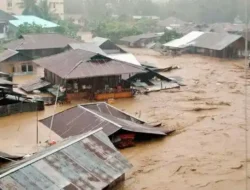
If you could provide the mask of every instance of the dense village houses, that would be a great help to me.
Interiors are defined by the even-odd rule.
[[[10,164],[0,170],[0,189],[9,189],[9,187],[15,187],[15,189],[75,189],[84,190],[88,189],[97,190],[106,190],[113,189],[125,179],[125,172],[133,166],[116,150],[116,149],[109,140],[107,136],[102,131],[100,127],[98,129],[67,139],[43,150],[26,159]]]
[[[151,43],[153,42],[157,42],[161,37],[162,35],[163,37],[164,33],[149,33],[145,34],[140,34],[140,35],[124,37],[121,39],[120,40],[121,43],[126,45],[130,47],[146,47],[146,45]]]
[[[164,45],[166,49],[175,50],[179,50],[183,51],[184,50],[191,53],[195,53],[204,55],[209,56],[223,58],[238,58],[243,56],[244,52],[244,46],[245,42],[243,37],[239,35],[224,33],[206,32],[202,32],[194,31],[179,39],[174,40],[169,42],[165,44]]]
[[[28,74],[35,73],[37,68],[36,64],[34,64],[32,60],[38,58],[53,55],[65,51],[65,47],[70,43],[76,42],[76,40],[67,37],[59,34],[55,34],[51,33],[52,34],[29,34],[20,36],[20,38],[9,43],[5,45],[6,50],[0,54],[1,59],[0,60],[0,70],[4,72],[16,74],[18,75],[23,74]]]
[[[36,60],[35,63],[39,65],[45,69],[44,74],[46,82],[47,81],[54,85],[58,85],[62,86],[66,89],[63,93],[67,99],[80,99],[85,98],[99,100],[104,100],[112,98],[126,98],[134,96],[134,90],[130,88],[130,84],[129,84],[122,80],[122,74],[134,74],[144,72],[144,68],[132,64],[120,61],[114,60],[106,56],[100,54],[87,51],[80,49],[76,49],[74,50],[70,50],[62,53]],[[58,90],[52,89],[51,88],[50,92],[56,96]]]
[[[165,131],[159,128],[153,128],[160,125],[159,124],[151,125],[112,106],[106,103],[99,102],[101,103],[92,103],[83,105],[79,105],[59,113],[55,115],[53,119],[52,130],[58,135],[63,138],[65,138],[87,132],[91,131],[99,127],[102,127],[105,133],[117,147],[122,148],[133,146],[136,140],[147,140],[153,137],[163,137],[173,131]],[[50,129],[51,124],[52,116],[39,121],[42,123]]]

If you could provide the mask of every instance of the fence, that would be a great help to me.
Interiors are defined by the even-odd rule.
[[[19,113],[28,112],[39,111],[44,110],[43,102],[21,102],[19,103],[11,104],[0,106],[0,117],[6,116]]]

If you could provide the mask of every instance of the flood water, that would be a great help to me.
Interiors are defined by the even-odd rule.
[[[243,61],[221,61],[216,59],[190,55],[184,55],[175,58],[162,56],[150,50],[134,49],[129,49],[141,61],[153,62],[161,67],[173,65],[177,65],[181,68],[168,73],[163,74],[167,76],[180,76],[186,85],[177,90],[170,90],[138,96],[132,99],[116,100],[113,105],[152,123],[161,122],[166,129],[177,129],[174,134],[165,138],[137,144],[135,147],[121,150],[122,154],[135,166],[127,172],[125,184],[118,189],[123,190],[175,190],[179,189],[192,190],[200,189],[209,190],[223,189],[232,190],[245,189],[245,144],[244,105],[244,71],[238,66],[243,64]],[[35,112],[21,114],[0,118],[0,140],[1,146],[0,151],[4,151],[17,154],[30,153],[37,150],[36,140],[37,118]],[[49,130],[39,123],[39,139],[41,146],[48,138]],[[49,106],[44,112],[39,112],[38,120],[54,114],[54,106]],[[61,111],[82,102],[74,102],[70,105],[58,106],[56,112]],[[30,80],[29,76],[15,78],[16,82]],[[58,140],[61,139],[52,133],[52,139]]]

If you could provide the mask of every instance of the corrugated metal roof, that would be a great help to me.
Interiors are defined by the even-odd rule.
[[[60,26],[50,21],[48,21],[38,17],[30,15],[15,15],[14,17],[18,20],[10,20],[9,22],[16,27],[18,27],[23,24],[27,23],[28,24],[34,24],[42,26],[44,28],[54,28]]]
[[[117,151],[108,138],[102,131],[97,130],[68,140],[48,148],[42,152],[39,153],[18,164],[16,164],[2,171],[0,177],[0,188],[5,189],[59,189],[77,189],[85,190],[89,189],[94,190],[100,190],[106,187],[125,173],[128,169],[132,167],[130,163]]]
[[[52,84],[46,81],[41,79],[36,79],[38,80],[33,80],[33,81],[28,83],[21,86],[20,88],[27,92],[31,92],[35,90],[39,90],[39,89],[47,87],[51,85]]]
[[[34,62],[39,65],[61,77],[62,78],[70,79],[83,78],[88,78],[102,76],[120,75],[122,74],[139,73],[144,72],[144,68],[127,63],[110,59],[104,56],[95,60],[91,59],[98,55],[95,53],[83,50],[77,49],[76,50],[72,50],[62,53],[40,59]]]
[[[104,104],[92,105],[89,104],[85,105],[80,105],[76,107],[66,110],[55,115],[54,117],[52,129],[54,132],[63,138],[66,138],[70,136],[78,135],[82,133],[90,131],[98,127],[102,127],[104,132],[109,136],[122,129],[122,130],[140,133],[159,135],[165,135],[165,132],[159,129],[150,127],[145,123],[122,112]],[[45,126],[50,127],[52,116],[45,119],[39,121],[45,125]]]
[[[133,54],[129,53],[122,53],[120,54],[109,54],[108,57],[112,58],[110,59],[114,59],[116,60],[125,62],[130,63],[134,65],[142,66],[141,65],[140,63]]]
[[[4,50],[4,51],[0,53],[0,62],[4,61],[9,58],[13,56],[18,54],[18,52],[14,50],[8,49],[6,50]]]
[[[68,45],[70,46],[70,47],[75,50],[75,49],[79,49],[83,50],[88,51],[102,55],[106,55],[106,54],[100,47],[93,43],[72,43]]]
[[[16,84],[10,81],[0,78],[0,85],[16,85]]]
[[[188,44],[202,35],[204,34],[204,32],[194,31],[186,35],[181,38],[171,41],[163,45],[166,47],[177,48],[184,48],[190,45]]]
[[[94,37],[92,40],[92,42],[98,46],[100,46],[104,43],[109,40],[109,39],[101,37]]]
[[[21,39],[16,40],[6,44],[5,47],[10,49],[17,50],[28,50],[43,49],[62,48],[66,47],[69,43],[74,43],[78,41],[74,39],[64,36],[60,34],[50,33],[46,33],[48,34],[33,34],[23,35],[22,34]]]
[[[165,34],[163,33],[146,33],[148,34],[143,34],[132,36],[125,37],[121,39],[120,40],[120,41],[133,43],[139,40],[144,39],[157,38],[162,36],[163,35]]]
[[[209,33],[205,33],[190,43],[190,45],[196,47],[209,49],[214,50],[222,50],[234,42],[243,37],[239,35],[238,35],[223,33],[215,33],[211,32]]]

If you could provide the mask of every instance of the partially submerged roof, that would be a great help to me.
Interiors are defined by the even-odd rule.
[[[165,44],[164,45],[165,47],[176,48],[184,48],[190,45],[188,44],[202,35],[204,34],[204,32],[194,31],[190,33],[182,37],[183,38],[176,39]]]
[[[35,80],[34,80],[28,83],[21,86],[20,88],[24,90],[26,92],[31,92],[35,90],[39,90],[40,89],[45,88],[51,85],[52,84],[42,79],[37,79]]]
[[[0,78],[0,85],[2,86],[6,85],[10,85],[11,86],[16,85],[16,84],[10,81],[6,80],[2,78]]]
[[[4,51],[0,53],[0,62],[4,61],[13,56],[18,54],[18,52],[14,50],[8,49],[6,50],[4,50]]]
[[[55,115],[53,122],[52,129],[55,133],[63,138],[66,138],[70,136],[78,135],[82,133],[90,131],[99,127],[102,127],[104,132],[109,136],[120,130],[139,133],[158,135],[166,135],[165,132],[159,129],[151,127],[138,119],[132,117],[127,114],[125,114],[119,110],[115,109],[104,103],[93,104],[91,107],[90,104],[84,105],[79,105],[70,109],[66,110]],[[39,121],[45,125],[45,126],[50,127],[52,116],[45,119]]]
[[[54,28],[60,26],[58,25],[57,24],[50,21],[45,20],[41,18],[31,15],[16,15],[13,17],[17,18],[14,20],[10,20],[9,22],[16,27],[20,27],[19,26],[27,23],[28,24],[35,24],[40,26],[44,28]]]
[[[196,47],[209,49],[216,50],[222,50],[233,43],[243,37],[239,35],[230,34],[226,33],[219,33],[207,32],[209,33],[205,33],[190,43],[190,45]]]
[[[97,129],[79,136],[71,138],[65,141],[52,146],[37,154],[23,161],[14,164],[0,171],[0,189],[8,189],[8,187],[12,187],[16,189],[75,189],[84,190],[88,189],[97,190],[103,189],[109,185],[122,175],[133,166],[117,151],[108,138],[100,129]]]
[[[9,153],[1,152],[0,150],[0,162],[1,160],[4,161],[14,161],[22,158],[22,156],[13,155],[7,154]]]
[[[158,38],[162,36],[163,35],[165,34],[163,33],[145,33],[147,34],[143,34],[131,36],[121,38],[120,41],[133,43],[142,39]]]
[[[140,66],[141,65],[140,63],[133,54],[129,53],[123,53],[119,54],[110,54],[107,56],[111,58],[112,59],[113,59],[129,63],[131,63],[131,64]]]
[[[6,12],[5,12],[2,10],[0,10],[0,23],[2,21],[6,22],[10,20],[15,20],[16,18],[15,17],[11,15]]]
[[[34,62],[39,65],[64,79],[90,78],[92,77],[107,76],[115,75],[128,74],[144,72],[144,70],[142,67],[123,62],[121,61],[113,60],[107,57],[91,52],[83,50],[77,49],[76,50],[72,50],[62,53],[40,59]]]
[[[47,33],[45,34],[32,34],[22,35],[20,38],[5,45],[5,47],[14,50],[27,50],[44,49],[63,48],[64,48],[70,43],[78,42],[75,39],[64,36],[60,34],[52,33]]]

